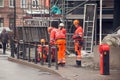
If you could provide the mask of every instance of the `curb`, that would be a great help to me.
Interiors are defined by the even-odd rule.
[[[52,69],[51,67],[49,68],[44,65],[42,66],[37,64],[31,63],[33,62],[28,62],[24,60],[14,58],[10,57],[8,57],[8,60],[13,62],[17,63],[28,66],[33,68],[40,69],[44,71],[52,73],[62,77],[62,75],[57,72],[57,71]]]

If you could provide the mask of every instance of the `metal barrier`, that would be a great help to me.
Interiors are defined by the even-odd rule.
[[[57,55],[58,57],[57,52],[57,48],[55,45],[54,48],[53,52],[52,49],[53,46],[49,45],[49,38],[48,38],[49,36],[47,31],[47,27],[17,27],[17,39],[19,40],[13,40],[11,37],[11,57],[17,57],[17,59],[29,60],[27,61],[30,62],[34,62],[35,64],[40,63],[42,65],[43,65],[47,64],[49,68],[50,66],[51,68],[52,64],[55,64],[55,69],[58,69],[58,62],[57,57],[58,59]],[[45,39],[45,41],[46,43],[44,44],[41,42],[40,41],[41,39]],[[47,45],[48,51],[46,52],[45,48],[47,43],[48,46]],[[38,48],[40,44],[41,52],[37,52],[39,51]],[[53,59],[54,57],[54,61],[53,63]],[[43,34],[45,35],[40,35]],[[47,52],[47,56],[46,54]]]
[[[46,51],[44,49],[45,46],[43,44],[35,42],[36,43],[27,43],[22,40],[18,41],[13,41],[13,43],[11,44],[12,46],[11,51],[11,57],[16,57],[18,59],[27,60],[29,62],[34,62],[35,64],[40,63],[41,65],[45,65],[45,63],[49,66],[47,67],[51,67],[53,63],[54,65],[55,63],[55,69],[58,70],[58,61],[57,57],[58,59],[57,50],[57,46],[56,45],[52,46],[50,44],[48,47],[49,49],[48,50],[47,61],[45,61],[44,56]],[[42,47],[42,53],[40,54],[42,54],[41,56],[38,52],[38,45],[41,45]],[[55,61],[54,62],[52,61],[53,59],[54,58],[55,58]],[[14,45],[18,45],[16,47],[12,45]],[[16,54],[15,51],[15,47],[16,49]],[[52,48],[54,48],[53,52],[52,49]],[[37,59],[40,58],[40,61]],[[52,56],[54,55],[54,57]]]

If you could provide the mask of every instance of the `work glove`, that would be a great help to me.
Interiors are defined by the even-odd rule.
[[[83,38],[79,35],[74,35],[73,34],[72,39],[80,39]]]
[[[54,41],[50,41],[50,45],[54,45]]]
[[[76,51],[75,52],[76,57],[78,55]]]

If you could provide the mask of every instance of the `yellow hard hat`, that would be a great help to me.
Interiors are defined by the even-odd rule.
[[[50,33],[52,29],[52,27],[48,27],[47,31],[48,29],[48,33]]]
[[[74,25],[78,25],[80,23],[79,20],[74,20],[73,23]]]
[[[41,43],[45,43],[45,39],[41,39],[40,41]]]

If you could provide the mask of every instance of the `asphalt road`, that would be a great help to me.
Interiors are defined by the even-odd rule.
[[[11,62],[7,60],[7,56],[4,56],[0,55],[0,80],[66,80],[64,79],[63,78],[59,76],[48,72],[44,72],[44,71],[38,69],[32,68],[28,66],[23,65]]]

